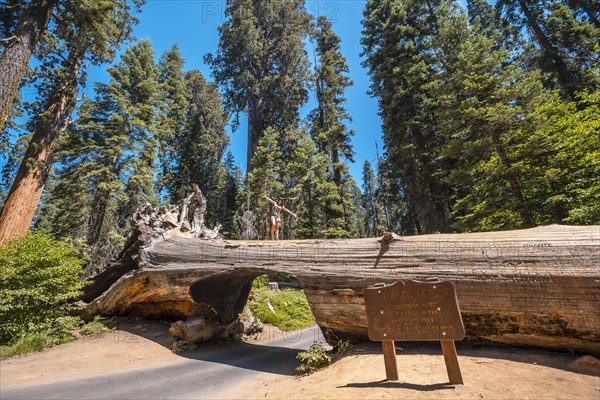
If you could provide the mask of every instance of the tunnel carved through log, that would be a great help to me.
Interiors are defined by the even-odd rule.
[[[105,271],[88,290],[87,313],[105,315],[126,314],[147,317],[181,319],[199,317],[215,320],[224,325],[232,323],[244,307],[253,278],[264,273],[285,273],[295,276],[301,284],[317,322],[324,329],[327,340],[347,339],[355,341],[367,340],[367,324],[362,293],[365,288],[376,283],[391,283],[402,279],[425,280],[432,277],[451,281],[455,284],[468,338],[531,346],[576,350],[600,355],[600,226],[578,227],[553,225],[532,229],[501,232],[461,234],[443,234],[403,237],[392,235],[386,238],[323,240],[273,241],[236,241],[187,237],[176,228],[151,231],[139,226],[134,230],[138,235],[128,241],[132,247],[123,251],[123,257],[115,262],[120,274]],[[98,287],[108,288],[98,295]]]

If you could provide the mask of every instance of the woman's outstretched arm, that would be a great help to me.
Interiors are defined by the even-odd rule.
[[[270,203],[275,204],[276,204],[276,202],[270,198],[269,198],[265,193],[263,197],[269,201]]]
[[[297,215],[290,210],[286,208],[283,206],[282,205],[282,210],[288,213],[294,217],[297,218]]]

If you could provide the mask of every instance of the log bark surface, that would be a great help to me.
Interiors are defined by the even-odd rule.
[[[199,239],[180,236],[177,229],[165,232],[150,245],[145,246],[136,241],[136,256],[127,256],[137,264],[113,283],[98,279],[95,284],[109,288],[87,306],[87,313],[121,314],[180,319],[199,317],[228,326],[235,321],[246,303],[253,278],[265,273],[280,272],[294,275],[302,285],[314,315],[330,343],[342,338],[357,341],[368,340],[363,292],[366,287],[380,282],[389,283],[404,279],[423,280],[434,277],[452,281],[455,285],[468,339],[481,339],[512,344],[574,350],[600,355],[600,226],[578,227],[554,225],[524,230],[488,233],[444,234],[403,237],[389,235],[382,239],[269,241],[239,241]]]

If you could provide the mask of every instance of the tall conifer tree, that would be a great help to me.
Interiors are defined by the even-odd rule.
[[[368,69],[372,80],[371,94],[378,98],[383,121],[384,143],[390,161],[399,175],[419,233],[445,232],[449,230],[449,189],[443,182],[446,167],[438,162],[439,152],[443,144],[441,137],[436,134],[435,107],[435,99],[430,95],[427,87],[434,73],[430,41],[437,31],[437,14],[442,1],[415,1],[369,0],[365,6],[363,24],[363,54],[366,58],[364,64]]]
[[[52,12],[59,2],[58,0],[31,0],[26,6],[15,4],[18,2],[6,1],[0,3],[3,7],[0,16],[2,23],[2,43],[4,48],[0,56],[0,97],[0,132],[7,118],[22,78],[28,66],[31,57],[50,19]],[[20,14],[16,23],[18,13]]]
[[[328,212],[328,220],[333,230],[337,229],[342,236],[349,236],[353,230],[353,216],[355,212],[350,187],[348,168],[344,160],[353,161],[353,154],[351,138],[354,134],[346,125],[351,119],[344,107],[346,88],[353,84],[348,76],[349,69],[341,52],[340,38],[332,30],[331,24],[325,16],[320,16],[317,21],[316,38],[316,53],[318,57],[318,62],[315,75],[317,107],[309,116],[312,136],[320,151],[326,154],[329,158],[333,181],[338,189],[339,199],[330,202],[333,206]]]
[[[484,230],[534,227],[536,223],[523,183],[523,172],[516,166],[520,157],[511,150],[521,139],[518,132],[523,126],[522,116],[531,112],[543,93],[539,74],[525,70],[522,64],[512,64],[510,52],[501,45],[503,41],[501,35],[493,26],[483,30],[478,22],[470,26],[466,13],[457,8],[451,8],[445,13],[441,14],[438,20],[440,32],[433,38],[431,45],[435,54],[440,54],[436,61],[438,74],[432,78],[431,92],[438,100],[436,115],[439,124],[437,130],[439,134],[445,136],[446,144],[440,158],[451,170],[448,180],[454,191],[454,216],[457,220],[454,227],[460,230]]]
[[[213,55],[207,55],[204,60],[210,64],[216,81],[223,91],[227,111],[236,116],[233,127],[237,127],[239,113],[245,112],[248,117],[248,130],[247,163],[249,172],[256,164],[252,161],[259,141],[267,127],[283,131],[299,122],[299,109],[307,100],[306,82],[308,82],[309,66],[303,40],[310,30],[310,17],[305,8],[305,0],[232,0],[227,2],[225,13],[226,19],[219,29],[220,37],[218,51]]]
[[[79,110],[79,116],[70,129],[63,145],[63,166],[56,181],[69,181],[88,189],[87,204],[70,205],[68,210],[61,210],[59,214],[79,213],[79,207],[89,207],[84,233],[86,242],[91,246],[110,246],[123,239],[120,235],[127,226],[128,219],[139,205],[149,201],[156,204],[158,200],[153,190],[153,174],[158,138],[156,132],[156,120],[160,98],[158,78],[159,72],[154,60],[154,52],[149,41],[143,40],[127,49],[118,65],[108,69],[111,78],[109,84],[96,84],[96,98],[84,101]],[[50,193],[50,198],[61,197],[61,186],[55,186],[58,192]],[[60,221],[50,223],[57,229],[62,229]]]
[[[548,74],[546,82],[548,87],[553,88],[556,84],[560,85],[563,92],[571,97],[575,91],[587,88],[591,85],[596,85],[596,81],[589,76],[588,69],[600,57],[597,45],[600,34],[597,19],[598,7],[583,1],[569,1],[565,2],[538,0],[533,1],[517,0],[500,0],[495,3],[497,8],[507,22],[513,25],[516,29],[529,32],[531,40],[539,51],[535,66]],[[583,8],[586,12],[579,12]]]

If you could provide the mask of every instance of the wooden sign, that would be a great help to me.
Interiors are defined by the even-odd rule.
[[[368,332],[370,340],[382,342],[387,380],[398,380],[397,366],[394,341],[440,341],[451,385],[463,383],[455,349],[454,340],[463,340],[465,332],[456,295],[455,288],[452,282],[433,279],[426,282],[420,282],[411,280],[399,281],[389,285],[377,284],[373,287],[365,289],[364,296],[368,322]]]

